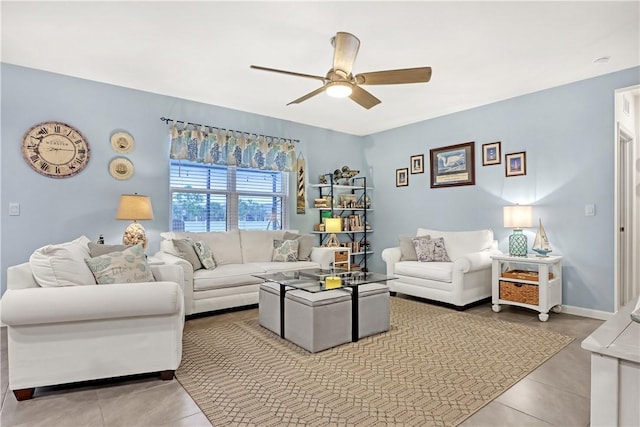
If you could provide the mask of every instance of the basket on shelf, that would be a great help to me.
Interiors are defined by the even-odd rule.
[[[347,261],[348,257],[348,251],[342,251],[338,252],[335,252],[335,258],[334,256],[335,262],[343,262]]]
[[[533,305],[539,305],[539,288],[537,285],[504,281],[499,281],[499,299]]]

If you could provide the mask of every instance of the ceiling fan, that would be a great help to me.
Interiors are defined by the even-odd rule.
[[[314,96],[326,91],[328,95],[335,97],[349,97],[364,108],[369,109],[381,102],[380,100],[367,91],[361,88],[362,85],[375,85],[398,84],[428,82],[431,77],[431,67],[423,67],[370,72],[352,75],[352,67],[358,52],[360,41],[356,36],[345,32],[339,32],[331,39],[331,43],[334,48],[333,66],[324,77],[282,70],[253,65],[250,66],[251,68],[318,80],[322,81],[323,86],[287,104],[297,104],[307,100]]]

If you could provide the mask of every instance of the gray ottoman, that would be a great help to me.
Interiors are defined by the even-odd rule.
[[[301,290],[291,290],[286,293],[285,302],[285,338],[308,351],[313,353],[328,349],[351,341],[351,293],[339,289],[314,293]]]
[[[266,282],[261,284],[259,290],[259,303],[258,307],[259,311],[259,324],[277,334],[280,335],[280,300],[279,302],[280,285],[272,282]]]
[[[370,283],[372,284],[359,285],[358,290],[359,338],[361,338],[388,331],[390,327],[389,288],[385,284],[379,283]]]

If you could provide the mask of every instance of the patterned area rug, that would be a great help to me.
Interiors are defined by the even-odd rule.
[[[411,300],[391,298],[391,331],[315,354],[311,354],[260,326],[257,319],[241,321],[185,332],[183,342],[183,360],[175,375],[214,426],[229,425],[280,426],[287,425],[325,426],[330,425],[387,426],[392,425],[423,426],[456,425],[485,405],[571,342],[573,338],[540,329],[464,313]]]

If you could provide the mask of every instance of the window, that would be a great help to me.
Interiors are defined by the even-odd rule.
[[[233,166],[206,165],[184,161],[170,160],[170,188],[172,204],[172,230],[200,232],[209,231],[222,231],[236,229],[277,229],[286,228],[288,221],[287,209],[288,203],[288,173],[284,172],[237,168]]]

